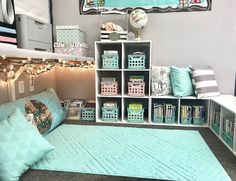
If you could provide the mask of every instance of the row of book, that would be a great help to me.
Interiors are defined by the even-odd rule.
[[[229,134],[232,138],[234,137],[234,133],[235,123],[233,118],[223,118],[223,130],[224,132]]]
[[[227,118],[223,117],[222,131],[225,133],[229,134],[232,138],[234,136],[234,132],[235,124],[234,117],[230,118],[229,117]],[[215,110],[213,111],[213,115],[212,122],[214,122],[217,126],[218,124],[218,128],[220,126],[221,112],[219,110]]]
[[[162,116],[169,117],[175,117],[176,106],[171,104],[160,104],[154,103],[154,116],[159,117],[164,117]]]
[[[205,119],[206,111],[206,110],[205,106],[195,106],[187,105],[185,106],[181,106],[181,118],[196,119],[194,118],[201,119]]]
[[[216,110],[214,110],[213,113],[213,122],[217,125],[219,126],[220,124],[220,111]]]
[[[85,107],[86,108],[95,108],[96,102],[93,100],[86,101],[85,99],[74,99],[72,100],[67,100],[61,101],[61,103],[62,107],[63,107],[68,110],[68,116],[75,117],[80,117],[81,113],[81,108]]]

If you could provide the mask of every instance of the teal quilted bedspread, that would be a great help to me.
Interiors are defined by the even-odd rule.
[[[231,179],[213,154],[201,136],[198,131],[174,130],[118,127],[101,126],[71,125],[62,125],[45,137],[49,142],[57,148],[33,166],[33,169],[63,171],[108,175],[159,179],[188,181],[227,181]]]

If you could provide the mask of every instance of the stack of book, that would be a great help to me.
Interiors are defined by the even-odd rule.
[[[175,117],[175,114],[176,106],[175,106],[171,104],[164,104],[164,116],[167,117]]]
[[[234,134],[234,124],[235,126],[234,119],[232,118],[223,118],[223,131],[228,134],[233,138]]]
[[[192,115],[193,111],[191,110],[193,110],[192,106],[186,105],[188,106],[181,106],[181,123],[184,124],[190,124],[192,123],[193,113]]]
[[[144,76],[130,76],[129,78],[129,82],[134,83],[144,83]]]
[[[203,119],[204,121],[205,117],[206,110],[205,106],[192,106],[193,108],[193,119]]]
[[[220,124],[220,111],[216,110],[214,110],[213,113],[213,122],[217,125],[219,126]]]
[[[109,109],[113,109],[117,108],[117,102],[106,102],[103,104],[103,108]]]
[[[154,103],[154,117],[163,117],[164,113],[163,115],[164,110],[164,106],[162,104],[158,104]]]

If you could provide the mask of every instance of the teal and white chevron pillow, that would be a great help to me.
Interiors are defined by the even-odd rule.
[[[27,170],[35,163],[44,156],[55,148],[55,147],[48,143],[42,135],[35,129],[32,126],[26,119],[19,109],[16,108],[15,112],[6,119],[0,121],[0,180],[9,181],[14,181],[19,180],[20,176]]]

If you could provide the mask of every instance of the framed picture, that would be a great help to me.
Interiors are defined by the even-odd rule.
[[[10,46],[17,47],[17,41],[16,26],[15,15],[14,4],[13,0],[0,0],[0,46]]]
[[[80,6],[80,14],[98,14],[101,10],[102,9],[106,11],[114,10],[125,11],[131,12],[134,9],[138,9],[136,8],[143,9],[145,12],[150,13],[157,13],[174,12],[178,12],[205,11],[211,10],[211,8],[212,0],[79,0]]]

